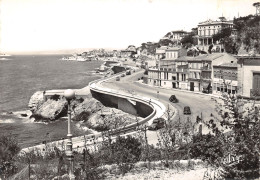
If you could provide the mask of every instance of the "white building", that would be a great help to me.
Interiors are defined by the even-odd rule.
[[[202,49],[207,50],[209,45],[214,43],[212,42],[214,41],[212,36],[216,34],[222,30],[222,29],[227,28],[233,28],[233,21],[228,21],[224,18],[220,18],[220,19],[221,20],[217,21],[208,20],[204,22],[200,22],[198,25],[198,46]]]

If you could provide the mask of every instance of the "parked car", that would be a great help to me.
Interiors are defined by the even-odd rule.
[[[126,73],[126,75],[131,75],[131,71],[129,70],[127,70]]]
[[[122,74],[121,77],[125,77],[125,74]]]
[[[191,111],[189,106],[185,106],[184,109],[183,113],[186,114],[191,114]]]
[[[156,120],[155,118],[150,126],[148,126],[148,130],[156,130],[164,127],[165,123],[165,120],[162,118],[157,118]]]
[[[175,95],[171,95],[171,97],[169,99],[170,102],[177,103],[178,101],[178,100]]]
[[[116,77],[116,81],[120,81],[120,77]]]

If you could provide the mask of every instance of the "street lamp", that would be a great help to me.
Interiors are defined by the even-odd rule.
[[[67,133],[68,140],[66,150],[66,155],[68,159],[70,164],[69,167],[69,175],[70,179],[74,180],[75,178],[73,164],[73,156],[72,145],[72,141],[71,124],[71,115],[70,102],[75,96],[75,92],[73,90],[69,89],[64,91],[64,95],[66,99],[68,102],[68,135]]]

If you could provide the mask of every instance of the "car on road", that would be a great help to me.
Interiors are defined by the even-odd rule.
[[[171,97],[169,99],[170,102],[177,103],[178,101],[178,100],[175,95],[171,95]]]
[[[125,77],[125,74],[122,74],[121,77]]]
[[[185,106],[184,109],[183,114],[187,114],[190,115],[191,113],[190,107],[189,106]]]
[[[162,118],[157,118],[156,120],[155,118],[150,126],[148,126],[148,130],[157,130],[163,128],[165,124],[165,120]]]
[[[126,75],[131,75],[131,71],[129,70],[127,70],[126,73]]]
[[[116,81],[120,81],[120,77],[116,77]]]

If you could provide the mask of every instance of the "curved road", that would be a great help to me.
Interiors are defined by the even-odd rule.
[[[144,70],[141,70],[129,76],[121,77],[119,81],[112,80],[105,82],[102,84],[104,87],[108,87],[112,89],[118,89],[118,90],[131,92],[135,94],[142,95],[148,97],[155,98],[159,97],[159,101],[163,103],[166,107],[170,104],[174,106],[178,111],[178,115],[174,118],[175,120],[180,118],[182,121],[187,120],[188,116],[192,122],[195,122],[197,116],[202,114],[204,120],[210,120],[210,114],[217,115],[215,111],[215,105],[214,101],[212,101],[210,96],[200,95],[202,94],[196,94],[188,92],[171,89],[164,89],[157,87],[153,87],[143,84],[136,82],[139,78],[143,76]],[[192,115],[183,115],[183,110],[184,106],[190,106]],[[174,94],[178,98],[179,102],[177,103],[169,103],[169,97]],[[159,95],[157,95],[157,91],[159,91]]]

